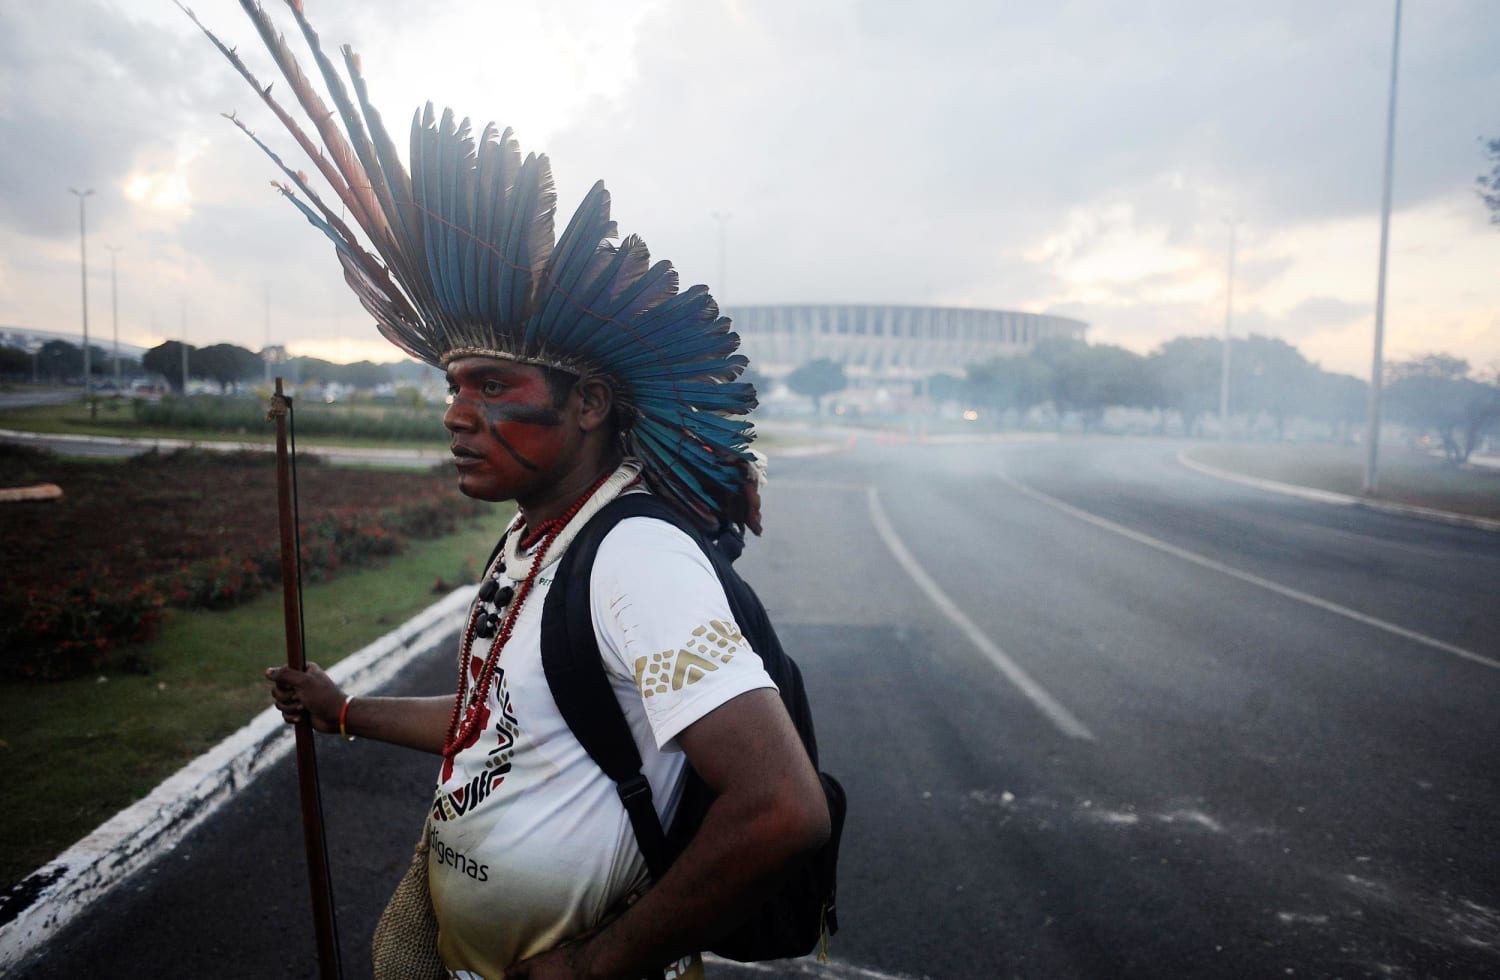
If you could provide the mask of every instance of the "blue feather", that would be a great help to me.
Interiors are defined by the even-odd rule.
[[[429,102],[414,119],[411,138],[413,197],[423,225],[425,262],[437,305],[446,314],[451,307],[441,269],[442,227],[439,217],[441,203],[434,177],[437,170],[436,147],[432,139],[436,131],[433,105]]]
[[[453,220],[457,226],[456,233],[460,237],[459,259],[460,279],[463,295],[463,308],[468,318],[479,319],[479,270],[480,254],[475,203],[477,159],[469,121],[466,117],[460,125],[458,133],[458,153],[454,171],[456,206]]]
[[[502,134],[496,150],[498,166],[491,205],[493,213],[489,240],[494,271],[491,287],[494,291],[494,312],[491,322],[497,326],[519,323],[524,308],[525,296],[519,298],[514,315],[510,311],[512,302],[501,289],[505,280],[507,257],[503,249],[502,231],[506,226],[507,212],[515,209],[516,189],[521,163],[519,148],[509,127]],[[529,273],[525,280],[529,285],[531,278]]]
[[[670,262],[662,261],[650,267],[634,285],[624,290],[613,302],[602,307],[599,314],[614,324],[614,329],[600,331],[590,342],[590,354],[602,364],[612,363],[614,359],[640,346],[641,340],[638,319],[645,311],[670,299],[677,289],[677,275]]]
[[[372,139],[386,198],[390,203],[387,216],[394,240],[395,252],[390,263],[397,277],[412,299],[415,306],[429,316],[435,313],[431,289],[425,277],[417,274],[416,258],[424,254],[422,228],[413,205],[411,180],[400,159],[393,141],[377,109],[370,103],[366,84],[356,65],[356,57],[348,45],[342,48],[346,66]]]
[[[502,243],[502,254],[505,267],[502,271],[502,324],[517,325],[528,314],[535,294],[534,269],[537,256],[533,255],[530,248],[533,217],[538,211],[544,189],[545,159],[529,153],[519,170],[516,180],[517,191],[505,216],[505,236]]]
[[[441,221],[443,247],[440,253],[439,266],[449,300],[449,313],[464,320],[464,292],[461,280],[460,248],[458,195],[458,170],[455,114],[451,108],[444,108],[436,137],[439,161],[436,173],[439,191],[439,213]]]
[[[496,299],[495,295],[497,258],[492,242],[497,195],[503,201],[504,188],[501,182],[501,150],[497,142],[498,130],[494,123],[488,123],[478,141],[474,213],[474,231],[478,250],[474,284],[478,317],[483,321],[492,325],[495,321]]]
[[[615,247],[610,195],[601,182],[592,187],[559,236],[555,234],[556,193],[546,155],[523,156],[510,131],[488,124],[477,137],[468,119],[429,104],[413,115],[407,167],[374,107],[352,48],[341,49],[353,99],[296,0],[288,0],[335,107],[329,111],[256,0],[240,0],[328,151],[326,158],[297,122],[269,98],[231,49],[208,37],[252,85],[312,157],[364,232],[372,249],[264,144],[256,141],[293,183],[282,192],[334,244],[346,280],[388,340],[414,356],[435,364],[463,347],[605,375],[615,383],[632,421],[622,435],[626,451],[641,458],[650,487],[708,528],[723,522],[726,504],[740,496],[748,444],[756,434],[746,415],[757,405],[754,387],[738,380],[746,365],[738,335],[705,286],[679,290],[678,274],[667,261],[653,263],[644,242],[632,235]]]
[[[609,196],[601,180],[594,185],[558,240],[544,274],[540,308],[527,323],[525,342],[528,346],[543,340],[542,328],[551,326],[555,319],[562,316],[584,276],[588,272],[609,221]]]

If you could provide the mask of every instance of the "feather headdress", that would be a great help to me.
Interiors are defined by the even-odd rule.
[[[511,359],[608,379],[623,410],[625,451],[641,459],[651,488],[710,527],[734,518],[751,460],[748,444],[755,434],[746,415],[757,405],[753,386],[737,380],[748,360],[736,352],[740,340],[703,285],[678,293],[678,275],[667,260],[651,264],[645,244],[633,234],[616,245],[608,191],[597,182],[554,242],[556,195],[547,156],[522,153],[510,130],[488,124],[476,141],[467,118],[458,123],[451,108],[436,116],[431,102],[412,119],[408,171],[369,96],[358,57],[348,45],[341,48],[352,96],[296,0],[287,1],[335,106],[330,110],[258,2],[239,0],[317,135],[314,139],[237,55],[182,7],[284,124],[365,236],[363,240],[313,189],[306,174],[296,171],[234,116],[228,117],[272,159],[289,182],[274,185],[333,243],[347,282],[387,339],[411,356],[435,366],[471,353]]]

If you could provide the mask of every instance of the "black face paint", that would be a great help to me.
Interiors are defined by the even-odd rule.
[[[568,409],[565,401],[561,401],[549,376],[536,367],[477,358],[464,358],[451,365],[447,376],[452,402],[444,424],[455,434],[454,448],[485,458],[490,465],[478,472],[459,461],[466,474],[461,480],[461,490],[484,499],[514,499],[516,493],[526,493],[531,479],[552,469],[569,446],[565,431]],[[465,440],[466,431],[476,438]]]
[[[512,422],[555,427],[562,424],[563,419],[562,414],[558,409],[548,406],[539,406],[515,403],[501,403],[495,404],[481,403],[476,406],[489,424],[492,432],[501,422]]]

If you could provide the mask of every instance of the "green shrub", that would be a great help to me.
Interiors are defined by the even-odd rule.
[[[329,404],[295,401],[294,406],[294,427],[298,436],[339,437],[401,441],[441,441],[443,437],[442,411],[432,406],[383,406],[364,404]],[[257,399],[199,395],[186,397],[169,396],[154,404],[141,401],[135,403],[135,420],[146,425],[222,434],[239,434],[266,430],[265,403]]]
[[[279,580],[279,566],[274,566],[276,575],[268,575],[266,563],[252,558],[237,560],[226,557],[219,557],[193,563],[179,571],[157,579],[152,583],[171,605],[186,608],[220,609],[229,608],[254,597]]]
[[[153,583],[141,583],[123,592],[108,594],[86,581],[69,585],[29,591],[25,609],[0,609],[0,674],[13,678],[44,680],[67,678],[96,669],[106,663],[115,649],[152,638],[162,618],[163,599]]]

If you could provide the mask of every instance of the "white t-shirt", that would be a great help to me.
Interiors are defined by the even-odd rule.
[[[483,735],[440,774],[430,827],[429,875],[444,962],[454,977],[499,979],[507,965],[557,946],[599,924],[648,880],[647,870],[614,784],[585,753],[556,708],[540,661],[540,623],[555,564],[543,570],[521,609],[488,691]],[[591,614],[605,669],[631,728],[664,826],[669,825],[682,791],[685,761],[674,740],[682,730],[739,694],[774,685],[732,619],[727,599],[708,559],[686,534],[661,519],[631,518],[619,522],[600,545],[591,576]],[[668,979],[702,975],[697,956],[668,969]],[[471,684],[489,649],[490,641],[476,638],[471,650]]]

